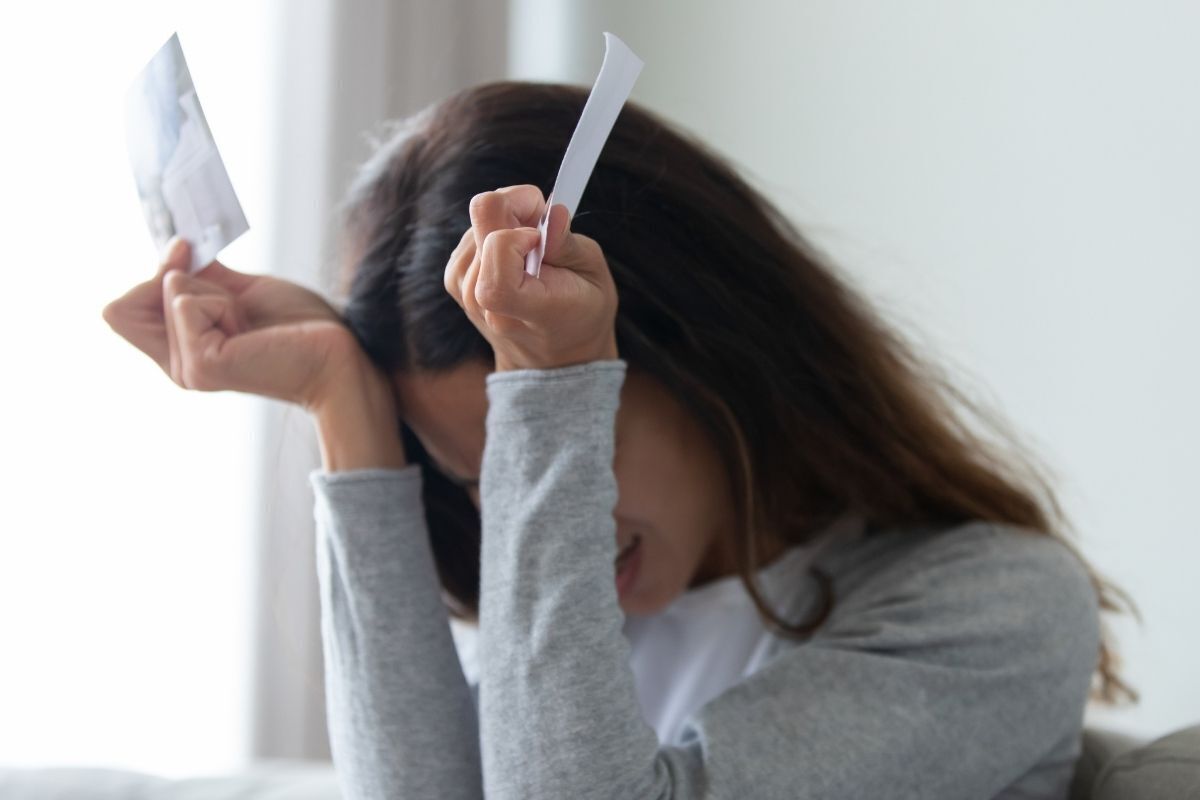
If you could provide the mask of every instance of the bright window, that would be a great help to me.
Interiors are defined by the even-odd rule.
[[[0,758],[5,766],[101,765],[180,775],[234,767],[247,753],[251,559],[254,543],[254,401],[235,395],[202,395],[179,390],[144,356],[109,331],[99,315],[104,304],[154,272],[156,255],[142,221],[125,151],[122,97],[130,79],[174,30],[178,30],[201,101],[253,230],[226,252],[228,263],[254,270],[265,264],[260,231],[253,229],[266,212],[269,44],[268,3],[143,1],[121,3],[26,3],[0,10],[0,94],[5,108],[0,165],[0,244],[5,274],[0,333],[3,361],[0,550]]]

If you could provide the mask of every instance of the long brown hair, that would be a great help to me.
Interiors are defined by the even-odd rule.
[[[911,348],[777,210],[705,146],[631,102],[616,121],[571,227],[601,243],[619,292],[618,349],[629,366],[656,377],[705,426],[728,469],[744,530],[736,546],[739,573],[765,621],[781,634],[801,638],[818,628],[836,599],[826,578],[824,608],[810,620],[784,621],[763,601],[753,578],[766,537],[799,544],[849,507],[863,513],[873,527],[948,526],[975,520],[1003,523],[1066,540],[1069,525],[1042,468],[1017,446],[998,419],[975,403]],[[442,287],[446,258],[470,223],[467,204],[474,194],[511,184],[533,183],[547,193],[587,96],[585,90],[561,85],[499,82],[468,89],[386,129],[373,156],[361,169],[344,203],[345,233],[355,252],[345,318],[372,359],[388,374],[404,369],[447,370],[470,360],[491,361],[491,349]],[[416,438],[404,430],[409,456],[424,466],[426,513],[441,581],[451,613],[472,619],[478,612],[480,522],[465,492],[433,468]],[[1110,701],[1133,693],[1119,678],[1108,633],[1098,654],[1098,697]],[[1089,569],[1101,609],[1115,611],[1130,607],[1127,598]]]

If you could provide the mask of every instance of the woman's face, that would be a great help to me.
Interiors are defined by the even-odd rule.
[[[627,614],[650,614],[662,609],[687,588],[733,572],[732,532],[736,523],[729,481],[710,439],[689,413],[653,379],[630,369],[623,384],[616,424],[614,468],[619,494],[615,513],[617,554],[614,572],[620,606]],[[473,363],[442,373],[399,374],[394,382],[405,420],[432,458],[451,479],[466,484],[473,501],[479,506],[478,482],[485,438],[487,364]]]

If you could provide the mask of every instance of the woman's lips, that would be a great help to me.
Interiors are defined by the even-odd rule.
[[[639,570],[641,559],[641,536],[635,535],[631,543],[621,550],[614,560],[616,589],[619,597],[625,597],[636,578]]]
[[[622,558],[626,557],[639,542],[641,538],[639,534],[634,534],[630,541],[623,547],[619,551],[617,555],[614,559],[614,563],[619,562]]]

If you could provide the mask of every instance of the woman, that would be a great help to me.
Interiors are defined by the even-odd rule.
[[[397,127],[362,169],[345,206],[350,297],[341,316],[318,296],[276,279],[243,275],[216,263],[188,277],[186,243],[176,242],[158,275],[106,308],[107,320],[186,388],[246,390],[298,403],[311,411],[321,443],[324,469],[314,474],[331,740],[346,797],[633,798],[754,797],[1064,797],[1073,768],[1089,686],[1110,700],[1122,690],[1097,617],[1116,600],[1065,543],[1054,494],[1013,454],[976,434],[959,412],[970,407],[924,367],[774,209],[713,154],[633,104],[622,112],[573,221],[553,208],[541,277],[523,273],[548,186],[586,95],[563,86],[497,83],[462,92]],[[478,625],[478,680],[463,675],[446,612]]]

